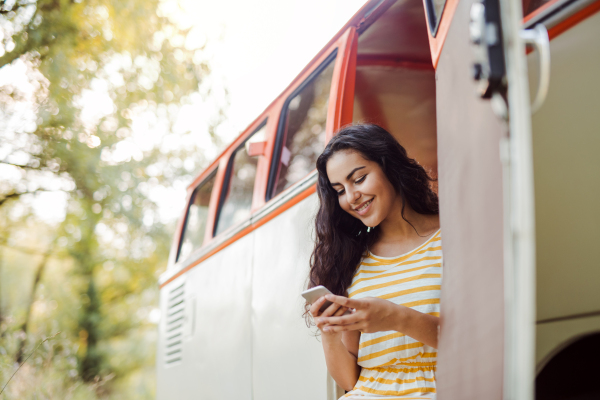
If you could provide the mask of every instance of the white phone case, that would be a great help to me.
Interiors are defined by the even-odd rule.
[[[317,286],[315,287],[307,290],[303,292],[302,293],[301,295],[311,304],[318,300],[321,297],[331,293],[326,287],[322,286]]]
[[[307,290],[300,294],[311,304],[318,300],[319,298],[328,294],[332,294],[326,287],[322,286],[317,286]],[[333,303],[327,300],[326,300],[320,309],[320,312],[323,312]],[[347,315],[351,313],[351,310],[347,310],[343,315]]]

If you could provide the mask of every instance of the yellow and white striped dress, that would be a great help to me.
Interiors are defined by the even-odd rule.
[[[340,398],[344,400],[355,399],[359,400],[376,399],[434,399],[436,390],[435,376],[437,353],[435,349],[397,331],[387,331],[374,333],[361,333],[357,363],[362,367],[359,379],[353,390]],[[350,298],[376,297],[388,300],[434,316],[439,316],[440,294],[442,275],[442,256],[441,233],[439,229],[427,242],[412,251],[396,257],[381,257],[368,253],[362,259],[348,292]]]

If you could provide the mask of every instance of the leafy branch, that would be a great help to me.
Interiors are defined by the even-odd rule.
[[[38,167],[33,167],[33,166],[17,164],[1,160],[0,159],[0,164],[3,164],[12,166],[24,169],[37,170],[42,170],[42,168]]]
[[[56,192],[54,191],[71,192],[67,190],[57,189],[45,189],[41,188],[32,191],[18,192],[13,191],[7,194],[2,198],[0,198],[0,206],[2,206],[4,202],[5,202],[10,199],[15,199],[20,197],[24,195],[33,194],[35,194],[41,192]]]

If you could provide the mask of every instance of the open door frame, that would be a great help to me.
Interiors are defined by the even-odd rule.
[[[525,49],[520,37],[522,16],[520,0],[499,0],[506,73],[508,113],[499,117],[490,100],[480,98],[472,74],[475,61],[469,33],[470,13],[474,0],[460,0],[449,26],[436,71],[440,213],[444,244],[444,283],[442,288],[441,327],[437,378],[439,399],[517,399],[528,400],[533,399],[535,322],[535,251],[531,124]]]
[[[501,140],[507,136],[507,124],[494,114],[489,101],[478,97],[476,84],[471,75],[473,55],[469,39],[469,22],[472,0],[461,0],[454,14],[436,70],[437,131],[440,216],[444,254],[444,273],[441,298],[441,322],[438,354],[437,391],[440,400],[502,399],[504,367],[504,256],[503,179],[500,155]]]

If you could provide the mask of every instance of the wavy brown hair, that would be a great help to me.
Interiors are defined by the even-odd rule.
[[[333,137],[317,160],[316,165],[318,173],[317,191],[320,202],[320,207],[315,220],[316,243],[310,259],[309,288],[322,285],[337,295],[345,295],[363,254],[376,242],[379,234],[377,226],[367,234],[367,227],[359,220],[343,210],[339,204],[338,194],[330,184],[326,169],[327,162],[338,151],[354,151],[360,153],[365,159],[378,163],[388,179],[402,199],[402,217],[410,224],[404,217],[404,211],[407,203],[416,213],[434,215],[439,214],[438,197],[431,187],[432,180],[423,167],[407,155],[406,151],[391,134],[381,127],[373,124],[357,124],[343,128]]]

